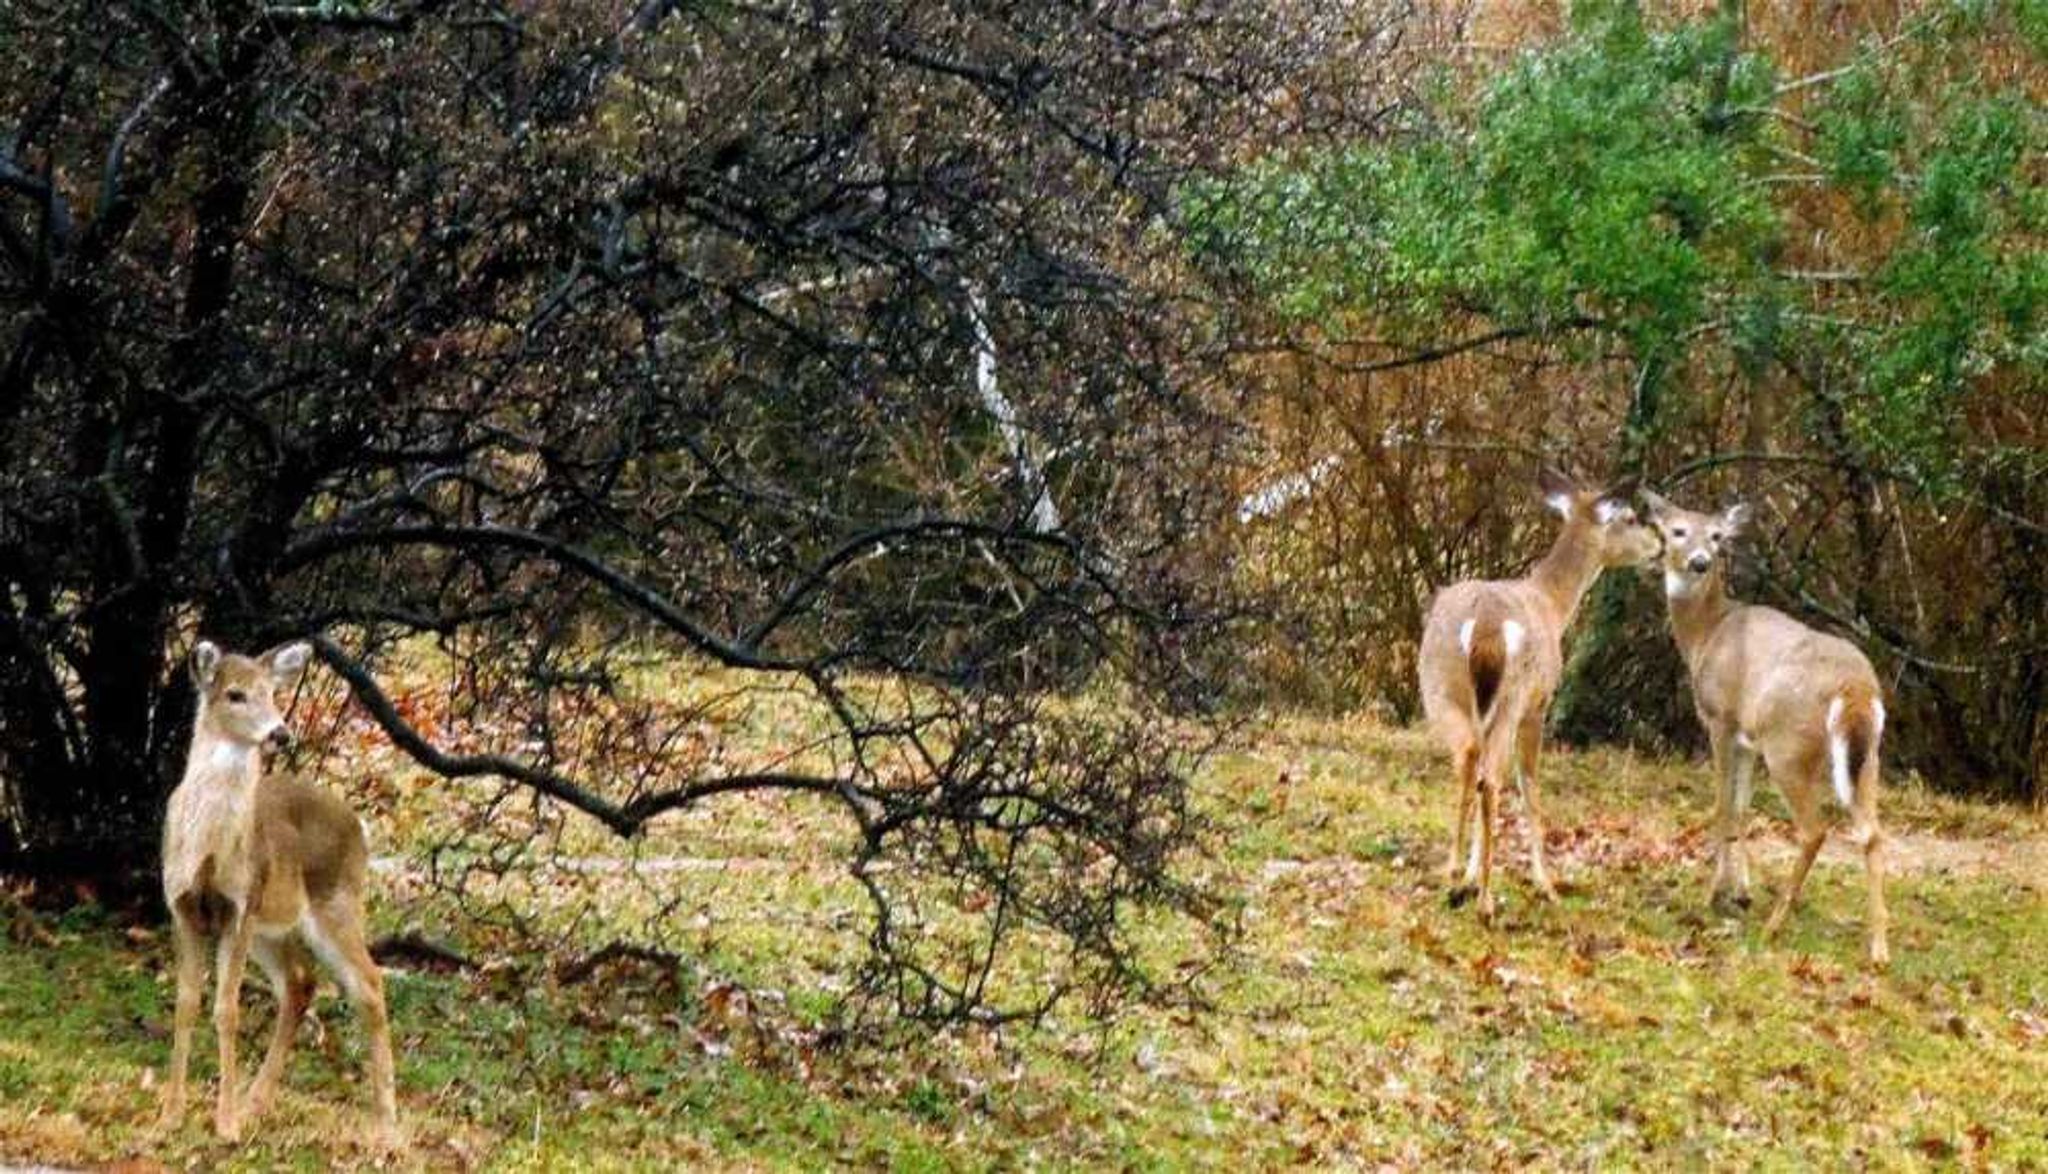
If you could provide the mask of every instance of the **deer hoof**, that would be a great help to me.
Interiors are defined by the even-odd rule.
[[[1713,893],[1710,904],[1712,911],[1718,915],[1730,917],[1739,916],[1751,907],[1753,899],[1746,893],[1723,890]]]
[[[152,1126],[152,1131],[160,1136],[176,1132],[181,1127],[185,1113],[185,1107],[182,1101],[174,1104],[167,1101],[161,1108],[157,1117]]]
[[[242,1122],[237,1116],[229,1112],[217,1112],[215,1116],[215,1132],[220,1140],[230,1143],[237,1143],[241,1140]]]
[[[1477,887],[1469,884],[1460,884],[1449,889],[1446,895],[1446,901],[1448,906],[1455,909],[1461,907],[1473,899],[1477,894]]]
[[[1890,963],[1890,953],[1887,944],[1881,941],[1874,941],[1869,948],[1869,962],[1872,969],[1879,971],[1888,970]]]
[[[401,1153],[405,1149],[403,1138],[395,1122],[383,1122],[373,1127],[367,1136],[367,1147],[376,1155],[388,1157]]]

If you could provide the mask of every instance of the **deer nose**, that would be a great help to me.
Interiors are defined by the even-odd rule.
[[[1694,573],[1705,573],[1711,566],[1711,556],[1703,552],[1696,552],[1689,557],[1688,566]]]
[[[269,731],[264,740],[267,746],[274,749],[281,750],[290,748],[294,740],[293,736],[288,727],[281,724]]]

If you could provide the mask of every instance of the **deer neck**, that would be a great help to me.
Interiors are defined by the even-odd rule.
[[[182,782],[173,794],[166,817],[163,863],[167,894],[175,896],[195,888],[211,888],[238,900],[253,884],[251,853],[255,839],[257,789],[263,773],[257,748],[210,731],[202,721],[195,724]]]
[[[195,726],[183,778],[184,783],[236,791],[252,791],[261,774],[260,757],[256,747],[212,732],[201,726]]]
[[[234,840],[254,821],[257,789],[262,775],[261,757],[256,746],[217,734],[198,724],[194,731],[180,790],[190,797],[184,809],[191,814],[186,827],[174,830],[198,839],[210,839],[224,834]]]
[[[1539,561],[1527,580],[1550,605],[1561,630],[1569,625],[1586,593],[1604,568],[1583,527],[1577,524],[1567,524],[1544,557]]]
[[[1734,606],[1727,596],[1721,569],[1717,566],[1688,591],[1674,589],[1683,582],[1666,573],[1666,592],[1674,637],[1689,667],[1694,664],[1700,649]]]

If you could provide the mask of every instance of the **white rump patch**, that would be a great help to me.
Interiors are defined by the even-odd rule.
[[[1880,700],[1873,698],[1871,702],[1871,708],[1873,720],[1873,741],[1881,735],[1884,727],[1886,715],[1884,708]]]
[[[1524,634],[1524,628],[1518,621],[1508,620],[1503,622],[1502,629],[1508,657],[1512,658],[1518,654],[1522,645]]]
[[[1831,733],[1838,729],[1840,717],[1844,707],[1843,697],[1837,696],[1830,701],[1825,721],[1826,727]]]
[[[1473,636],[1477,620],[1467,618],[1461,626],[1459,632],[1459,644],[1463,652],[1469,655],[1471,651]]]

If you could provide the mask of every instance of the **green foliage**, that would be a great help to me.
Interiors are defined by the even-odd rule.
[[[1631,8],[1584,18],[1576,34],[1548,51],[1523,57],[1440,127],[1419,125],[1395,147],[1359,146],[1326,154],[1280,158],[1187,192],[1187,220],[1197,249],[1242,261],[1285,314],[1328,319],[1369,307],[1423,335],[1448,315],[1477,310],[1507,328],[1532,332],[1603,323],[1627,335],[1645,355],[1669,348],[1701,320],[1711,288],[1732,274],[1754,277],[1780,226],[1764,190],[1744,180],[1766,139],[1766,124],[1735,112],[1765,99],[1773,81],[1767,61],[1737,51],[1721,23],[1652,31]]]
[[[2027,165],[2044,149],[2042,114],[2020,94],[1987,89],[1971,76],[1949,87],[1928,111],[1912,111],[1928,99],[1912,92],[1876,92],[1856,83],[1829,105],[1829,136],[1841,181],[1867,205],[1882,203],[1905,208],[1905,231],[1874,277],[1876,304],[1860,347],[1867,360],[1850,368],[1860,393],[1848,416],[1866,444],[1937,489],[1955,483],[1962,464],[1977,457],[1962,447],[1962,400],[1977,380],[2009,370],[2040,394],[2042,293],[2048,274],[2039,250],[2024,243],[2041,235],[2046,202]],[[1904,135],[1916,112],[1929,127],[1922,135]]]
[[[1795,113],[1771,57],[1739,46],[1722,19],[1655,28],[1631,4],[1582,5],[1567,36],[1517,59],[1467,97],[1453,95],[1391,142],[1275,157],[1184,192],[1185,224],[1196,255],[1240,268],[1284,315],[1330,325],[1363,316],[1416,348],[1467,332],[1473,314],[1506,332],[1555,339],[1588,331],[1624,342],[1639,361],[1688,361],[1715,347],[1753,380],[1785,358],[1847,394],[1844,415],[1858,443],[1935,491],[1951,486],[1957,465],[1975,458],[1959,417],[1961,398],[1980,379],[2008,368],[2039,389],[2043,263],[2037,241],[2046,215],[2038,174],[2044,116],[2016,84],[2002,89],[1981,67],[1985,46],[2014,28],[2038,55],[2043,4],[1960,6],[1909,30],[1898,55],[1878,44],[1818,87],[1812,106]],[[1788,242],[1827,228],[1814,220],[1814,192],[1844,197],[1867,222],[1903,217],[1899,242],[1847,306],[1836,289],[1790,285],[1779,264]]]

